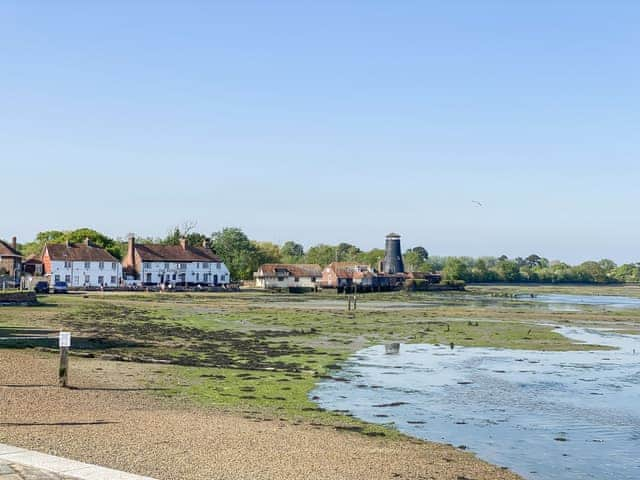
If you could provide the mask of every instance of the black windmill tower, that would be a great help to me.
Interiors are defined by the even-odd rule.
[[[382,271],[386,274],[395,274],[404,272],[404,267],[401,250],[400,239],[400,235],[395,233],[391,233],[386,236],[385,245],[385,256],[382,265]]]

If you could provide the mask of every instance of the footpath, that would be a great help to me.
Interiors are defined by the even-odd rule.
[[[0,443],[0,480],[155,480],[149,477],[145,477],[63,458],[23,449]]]

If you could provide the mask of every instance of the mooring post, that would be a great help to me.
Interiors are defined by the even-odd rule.
[[[350,295],[347,296],[348,302],[348,311],[351,311],[351,301],[352,299]]]
[[[59,383],[58,381],[60,387],[67,387],[68,381],[68,372],[69,350],[71,342],[71,334],[68,332],[60,332],[59,337],[60,360],[59,369]]]
[[[357,308],[357,297],[355,294],[353,297],[353,310],[355,311]]]

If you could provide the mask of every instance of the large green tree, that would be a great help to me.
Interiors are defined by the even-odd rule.
[[[233,280],[247,280],[252,278],[254,273],[259,266],[261,257],[257,247],[240,228],[228,227],[220,231],[213,233],[211,237],[211,247],[214,251],[223,261],[229,269],[231,276]]]
[[[87,237],[91,243],[105,249],[115,257],[121,259],[124,253],[123,248],[121,243],[95,230],[88,228],[82,228],[74,230],[66,231],[51,230],[38,233],[35,240],[22,246],[22,253],[27,256],[33,254],[37,255],[41,254],[45,243],[62,243],[66,242],[77,243],[83,242]]]

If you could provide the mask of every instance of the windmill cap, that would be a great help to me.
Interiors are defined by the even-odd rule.
[[[388,234],[387,233],[386,238],[400,238],[400,235],[396,233],[392,233],[394,232]]]

